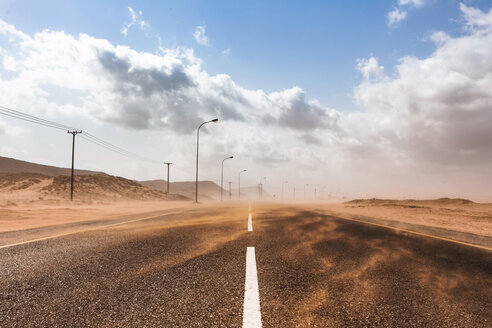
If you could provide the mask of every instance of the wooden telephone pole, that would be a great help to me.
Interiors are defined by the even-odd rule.
[[[165,165],[167,165],[167,192],[165,193],[169,194],[170,190],[170,184],[169,180],[170,176],[169,174],[170,170],[170,165],[174,163],[166,162],[164,162]]]
[[[73,198],[74,182],[74,155],[75,141],[75,137],[78,133],[79,134],[83,132],[81,131],[73,130],[75,131],[67,131],[67,133],[72,134],[73,138],[72,149],[72,156],[71,175],[71,184],[70,199],[72,202]]]

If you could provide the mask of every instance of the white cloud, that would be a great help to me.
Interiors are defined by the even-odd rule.
[[[414,159],[436,162],[449,165],[482,163],[492,158],[492,97],[492,62],[489,57],[492,52],[492,21],[487,24],[487,14],[474,8],[472,15],[468,7],[461,6],[467,26],[474,27],[470,34],[461,37],[453,38],[444,33],[433,33],[437,47],[436,51],[427,58],[404,57],[396,67],[397,77],[389,77],[382,71],[374,58],[364,61],[360,66],[365,78],[364,82],[356,88],[355,97],[366,110],[372,126],[377,128],[376,137],[385,139],[396,150],[403,151]],[[373,71],[378,79],[369,79]]]
[[[403,11],[397,8],[394,8],[393,11],[389,12],[387,17],[388,19],[388,25],[391,26],[405,19],[407,15],[407,11]]]
[[[27,132],[27,129],[9,124],[6,122],[0,117],[0,135],[14,136],[18,136],[22,134]]]
[[[193,34],[193,36],[196,42],[201,45],[206,46],[210,46],[210,43],[208,38],[205,33],[206,33],[206,26],[196,26],[196,28]]]
[[[379,65],[379,63],[377,59],[373,57],[368,58],[370,59],[359,59],[357,65],[357,67],[361,72],[366,80],[369,80],[373,78],[382,78],[385,76],[384,73],[384,67]]]
[[[442,44],[449,40],[450,38],[450,36],[446,33],[442,31],[436,31],[431,34],[430,38],[434,43],[438,44]]]
[[[136,26],[140,28],[141,29],[145,29],[149,27],[149,25],[143,18],[143,12],[140,10],[136,12],[130,7],[128,7],[128,8],[130,15],[131,21],[129,22],[124,23],[123,27],[120,29],[120,33],[125,37],[127,37],[128,31],[132,26]]]
[[[162,54],[139,52],[124,46],[115,46],[107,41],[82,34],[77,38],[63,32],[45,30],[23,40],[18,45],[21,49],[17,52],[3,54],[4,60],[15,56],[15,66],[12,62],[6,66],[16,68],[16,78],[0,82],[1,93],[10,95],[3,100],[17,108],[32,108],[34,103],[48,111],[61,113],[82,115],[99,122],[105,121],[134,129],[158,129],[167,128],[183,135],[193,131],[198,123],[210,116],[217,116],[230,121],[250,121],[287,127],[294,131],[318,129],[335,125],[336,117],[331,110],[313,101],[306,100],[304,91],[296,87],[279,92],[266,93],[261,90],[248,90],[238,86],[226,73],[212,76],[202,69],[201,60],[195,57],[191,48],[161,49]],[[13,29],[13,34],[21,33]]]
[[[17,40],[25,40],[29,38],[27,35],[22,32],[17,30],[13,25],[9,24],[2,20],[0,20],[0,34],[7,36],[9,42],[13,42]]]
[[[409,7],[419,8],[424,6],[428,4],[434,0],[398,0],[398,6],[393,8],[394,9],[387,14],[388,26],[392,26],[406,19],[408,14]]]
[[[406,5],[412,5],[416,7],[421,7],[433,0],[398,0],[398,4],[401,6]]]
[[[225,56],[229,56],[231,52],[229,48],[225,49],[220,53]]]
[[[467,28],[474,30],[479,29],[484,29],[490,31],[492,28],[492,9],[490,9],[488,13],[484,12],[477,8],[469,7],[462,3],[460,3],[460,9],[463,13]]]

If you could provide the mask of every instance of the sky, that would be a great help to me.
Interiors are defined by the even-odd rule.
[[[196,129],[202,122],[218,117],[220,122],[204,125],[200,135],[200,179],[220,182],[220,163],[231,154],[235,158],[225,162],[225,180],[237,185],[238,172],[246,168],[241,185],[253,186],[263,181],[267,192],[280,196],[283,184],[286,199],[291,198],[296,187],[298,197],[312,198],[315,188],[319,197],[387,197],[410,198],[459,197],[492,201],[491,181],[492,137],[492,0],[308,1],[14,1],[0,0],[0,105],[80,129],[119,147],[152,161],[126,157],[78,137],[76,143],[76,166],[140,180],[165,178],[165,167],[161,162],[171,162],[171,181],[194,180],[196,148]],[[28,123],[0,115],[0,155],[51,165],[69,167],[71,158],[71,136],[62,131]]]

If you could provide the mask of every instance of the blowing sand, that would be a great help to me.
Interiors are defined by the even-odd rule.
[[[325,213],[339,217],[370,220],[386,225],[413,229],[413,227],[435,228],[492,238],[492,204],[475,203],[463,200],[454,200],[445,199],[430,201],[363,200],[339,204],[298,204],[294,205],[280,204],[253,204],[253,208],[283,207],[287,210],[292,206],[303,208],[307,210],[321,210]],[[14,204],[3,204],[0,208],[0,232],[16,231],[83,221],[94,221],[114,217],[192,206],[192,201],[153,201],[133,200],[98,203],[87,203],[83,201],[72,202],[65,200],[45,201],[26,202]],[[224,210],[223,206],[248,206],[244,204],[232,204],[228,203],[210,203],[205,206]]]
[[[476,203],[465,200],[442,199],[426,201],[406,200],[402,201],[392,200],[376,200],[366,200],[356,201],[340,204],[321,205],[320,207],[330,212],[330,213],[349,218],[366,217],[377,219],[443,229],[473,234],[481,236],[492,237],[492,204],[488,204]]]
[[[98,220],[106,218],[148,212],[164,210],[182,207],[191,205],[189,201],[138,201],[110,202],[102,204],[95,204],[71,203],[67,200],[58,204],[42,204],[38,203],[28,204],[24,204],[20,206],[8,206],[0,207],[0,232],[16,231],[83,221],[87,221]]]

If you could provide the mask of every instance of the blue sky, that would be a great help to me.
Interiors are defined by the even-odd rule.
[[[492,173],[488,168],[492,157],[492,59],[492,0],[294,1],[0,1],[0,104],[88,131],[105,140],[149,158],[176,163],[174,180],[193,180],[195,127],[205,120],[220,117],[219,124],[204,129],[201,158],[203,179],[220,181],[218,165],[224,157],[235,155],[225,178],[233,180],[239,170],[249,169],[243,180],[254,186],[261,177],[268,176],[270,192],[278,192],[282,181],[289,180],[290,187],[301,188],[306,182],[328,192],[352,196],[413,197],[454,196],[492,198],[489,185]],[[66,136],[5,117],[0,117],[0,155],[54,165],[69,166],[66,149],[71,143]],[[137,179],[162,178],[162,166],[122,159],[120,155],[97,150],[82,139],[78,149],[77,166]]]
[[[162,47],[186,46],[194,48],[198,57],[202,58],[208,72],[214,74],[227,73],[239,84],[250,89],[263,89],[268,92],[298,86],[306,90],[308,97],[318,99],[325,105],[342,111],[353,110],[358,106],[353,102],[352,89],[362,79],[356,68],[357,59],[375,56],[383,66],[389,69],[395,65],[400,57],[410,55],[421,57],[429,55],[435,48],[431,42],[425,41],[431,31],[442,30],[456,36],[463,32],[460,23],[459,0],[431,1],[421,8],[409,8],[408,18],[394,26],[388,26],[386,15],[397,6],[397,1],[202,1],[189,0],[181,1],[43,1],[3,0],[0,9],[0,17],[28,33],[34,33],[43,29],[61,30],[74,35],[85,33],[95,37],[107,39],[116,44],[128,45],[137,50],[157,52],[160,37]],[[123,22],[129,20],[128,6],[143,12],[143,19],[151,26],[144,31],[133,27],[125,38],[120,32]],[[197,25],[206,26],[206,33],[211,43],[210,47],[197,46],[192,34]],[[485,9],[490,6],[491,1],[463,1],[475,7]],[[230,49],[230,55],[222,56],[222,50]]]

